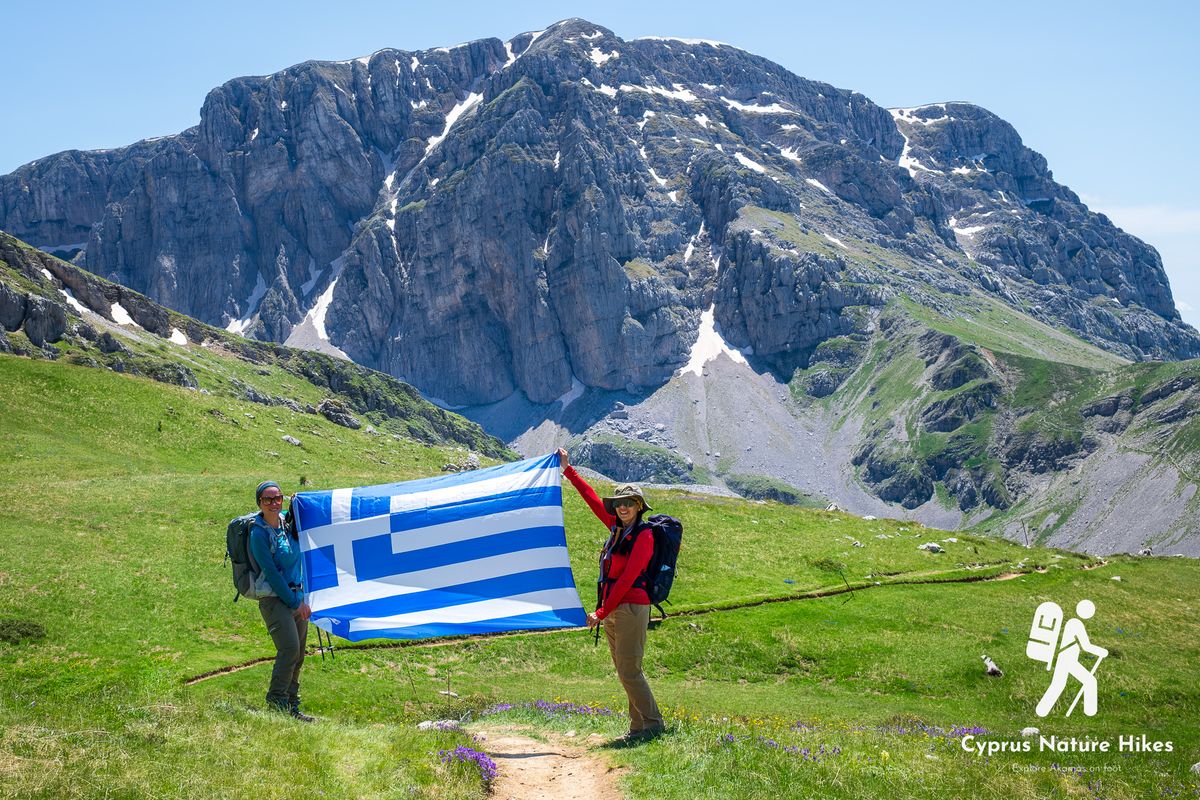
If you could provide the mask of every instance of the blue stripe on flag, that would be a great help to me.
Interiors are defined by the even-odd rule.
[[[314,528],[321,527],[331,524],[332,518],[332,491],[310,491],[297,494],[289,512],[297,515],[304,528]]]
[[[375,638],[411,639],[500,632],[514,630],[548,629],[566,627],[578,627],[586,624],[586,615],[581,608],[568,608],[466,623],[434,623],[398,628],[350,631],[350,621],[346,619],[330,618],[332,633],[354,642]]]
[[[385,515],[390,512],[391,496],[372,493],[367,493],[367,489],[354,489],[351,496],[350,505],[350,519],[354,520]]]
[[[575,587],[573,575],[569,567],[556,567],[536,570],[388,597],[324,609],[319,613],[333,617],[380,617],[419,612],[493,599],[502,599],[509,596],[550,589],[569,589]]]
[[[312,549],[304,552],[304,572],[306,589],[309,593],[337,586],[338,582],[334,554],[334,547],[331,545]]]
[[[353,549],[358,581],[375,580],[512,552],[562,545],[563,529],[558,526],[522,529],[398,553],[392,551],[392,533],[353,541]]]

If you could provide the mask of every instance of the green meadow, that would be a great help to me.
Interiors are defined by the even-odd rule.
[[[253,509],[253,487],[266,477],[280,481],[286,493],[437,475],[464,451],[340,428],[324,419],[90,368],[0,355],[0,798],[215,797],[486,798],[489,789],[471,764],[443,763],[438,752],[462,745],[485,748],[469,736],[495,724],[529,726],[539,736],[625,731],[622,694],[604,646],[582,630],[429,641],[340,643],[333,657],[310,653],[302,676],[304,707],[321,721],[307,726],[265,710],[263,698],[273,651],[254,603],[235,602],[223,541],[229,518]],[[685,520],[685,543],[669,615],[648,636],[647,675],[667,716],[669,734],[644,746],[594,750],[617,767],[628,798],[1200,798],[1200,564],[1180,557],[1103,559],[889,520],[672,492],[653,495],[655,508]],[[1111,653],[1099,668],[1100,708],[1097,717],[1064,716],[1074,682],[1050,717],[1032,712],[1050,673],[1024,655],[1033,609],[1053,599],[1069,614],[1082,597],[1098,608],[1088,634]],[[564,488],[566,532],[580,595],[590,609],[596,575],[595,557],[606,533],[567,484]],[[1109,753],[1038,752],[1039,739],[1022,740],[1021,729],[1075,741],[1111,741]],[[962,744],[1032,741],[1032,752],[969,753]],[[1170,752],[1118,752],[1119,736],[1172,743]],[[417,731],[421,720],[454,718],[468,731]],[[1002,678],[986,677],[980,655],[987,654],[1005,671]],[[917,549],[928,541],[942,544],[942,554]],[[303,441],[295,448],[279,441],[287,432]]]

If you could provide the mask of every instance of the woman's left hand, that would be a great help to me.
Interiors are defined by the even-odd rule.
[[[590,630],[596,627],[602,622],[594,612],[589,612],[587,616],[587,626]]]

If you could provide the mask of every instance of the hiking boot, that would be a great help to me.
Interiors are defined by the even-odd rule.
[[[611,748],[622,748],[634,746],[647,742],[660,736],[665,732],[665,726],[637,731],[631,731],[617,737],[604,745]]]
[[[295,701],[290,704],[288,709],[290,716],[301,722],[308,723],[312,723],[316,721],[316,718],[301,711],[300,706],[298,701]]]
[[[627,732],[608,741],[601,746],[608,748],[621,748],[633,746],[638,743],[637,735],[633,732]]]

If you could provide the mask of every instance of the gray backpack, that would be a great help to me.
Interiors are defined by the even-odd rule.
[[[261,572],[250,551],[249,539],[256,513],[252,513],[232,519],[227,527],[227,545],[226,562],[232,562],[233,582],[237,593],[233,599],[236,603],[240,596],[253,600],[259,599],[260,595],[257,589],[258,579]],[[273,539],[270,543],[273,551],[275,543]]]

